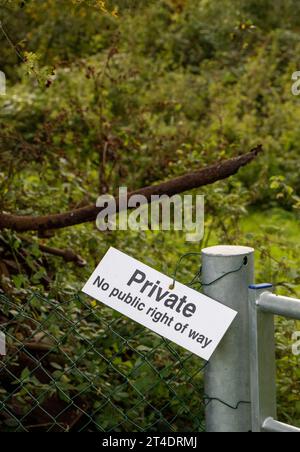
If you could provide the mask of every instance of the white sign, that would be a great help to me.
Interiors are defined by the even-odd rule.
[[[114,248],[110,248],[84,287],[83,292],[160,335],[172,341],[208,361],[238,313],[229,308],[182,284],[176,282],[175,289],[171,288],[173,282],[171,278],[132,258]]]

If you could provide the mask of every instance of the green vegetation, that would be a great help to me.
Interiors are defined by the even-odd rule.
[[[202,244],[186,243],[183,233],[135,232],[99,233],[93,222],[59,230],[21,233],[6,229],[0,230],[0,292],[11,298],[18,307],[23,306],[32,293],[38,292],[54,300],[61,300],[78,292],[109,246],[113,245],[159,270],[172,274],[180,255],[190,251],[198,251],[207,244],[229,243],[254,246],[257,251],[257,281],[278,283],[278,292],[300,297],[300,183],[299,134],[300,99],[291,94],[291,75],[299,69],[300,35],[300,5],[298,0],[111,0],[29,0],[19,1],[1,0],[0,17],[0,68],[7,76],[7,95],[0,98],[0,212],[31,216],[63,212],[94,203],[100,193],[116,193],[120,185],[133,190],[162,181],[246,152],[261,142],[264,153],[234,177],[195,191],[206,195],[206,233]],[[300,361],[291,354],[291,334],[300,328],[292,322],[280,321],[278,325],[278,348],[280,407],[280,419],[300,425],[299,385]],[[198,272],[199,262],[194,257],[179,269],[179,279],[186,283]],[[59,249],[71,248],[75,256],[72,262],[64,262],[61,258],[45,252],[43,246]],[[120,346],[102,333],[103,349],[112,354]],[[86,337],[92,337],[95,329],[95,318],[84,325]],[[82,382],[70,373],[67,384],[80,391]],[[134,325],[120,322],[120,333],[134,334]],[[152,402],[169,397],[159,385]],[[36,301],[32,309],[40,322],[48,312],[40,312]],[[130,407],[134,396],[123,395],[122,408]],[[148,412],[137,414],[144,426],[149,424]],[[68,346],[72,356],[76,356],[78,345],[70,340]],[[64,314],[74,316],[78,306],[70,304]],[[40,381],[31,380],[30,390],[40,391]],[[104,428],[111,428],[110,412],[107,419],[99,419]],[[56,338],[61,336],[49,321],[46,326]],[[92,378],[101,370],[92,364],[88,373]],[[6,323],[13,313],[3,312],[0,323]],[[149,338],[145,332],[140,344],[149,348]],[[177,428],[198,429],[196,421]],[[161,369],[160,354],[154,357],[154,365]],[[130,365],[130,359],[122,356],[120,366]],[[12,335],[19,329],[17,323],[12,329]],[[170,412],[176,412],[176,400]],[[26,398],[24,390],[18,401]],[[97,379],[100,388],[105,381]]]

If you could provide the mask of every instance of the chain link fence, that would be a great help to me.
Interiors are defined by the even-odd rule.
[[[6,334],[7,355],[0,358],[0,431],[32,432],[36,431],[71,432],[204,432],[204,417],[205,401],[203,385],[203,371],[206,363],[195,356],[115,312],[81,294],[61,296],[52,298],[34,294],[28,299],[12,299],[0,294],[0,330]]]

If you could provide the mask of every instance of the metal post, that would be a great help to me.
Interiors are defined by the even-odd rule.
[[[252,422],[252,432],[296,432],[300,433],[300,429],[277,421],[276,392],[276,365],[275,342],[274,315],[281,315],[291,318],[300,319],[300,300],[272,295],[272,284],[262,284],[258,285],[251,285],[249,291],[250,338],[250,358],[251,380]]]
[[[268,418],[276,419],[277,415],[276,402],[276,373],[275,340],[274,315],[260,310],[257,303],[262,293],[271,293],[272,289],[272,284],[262,284],[260,285],[251,285],[249,290],[250,340],[250,358],[251,380],[252,421],[252,431],[256,433],[266,431],[263,427],[264,421]]]
[[[237,311],[238,315],[230,329],[210,361],[208,365],[205,377],[205,390],[208,401],[206,409],[206,432],[246,432],[251,431],[251,413],[249,349],[249,327],[248,286],[253,284],[254,274],[254,249],[246,247],[228,246],[218,246],[202,250],[202,257],[203,267],[202,271],[203,279],[203,290],[206,295]]]

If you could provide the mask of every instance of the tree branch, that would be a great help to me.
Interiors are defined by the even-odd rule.
[[[254,160],[262,151],[262,146],[259,145],[248,153],[234,158],[223,161],[198,171],[192,172],[157,185],[142,188],[128,194],[128,197],[136,194],[145,196],[150,204],[152,195],[166,195],[171,196],[214,183],[227,178],[237,173],[239,169],[245,166]],[[39,231],[64,228],[96,220],[98,213],[102,210],[94,205],[88,205],[88,206],[68,212],[43,216],[21,216],[2,213],[0,216],[0,229],[10,229],[18,232],[33,231]],[[117,199],[117,210],[119,208]]]
[[[66,262],[72,262],[76,264],[81,267],[83,267],[86,265],[86,261],[80,256],[75,253],[70,249],[60,250],[62,249],[53,248],[40,244],[39,245],[39,249],[44,252],[44,253],[49,254],[63,258]]]

